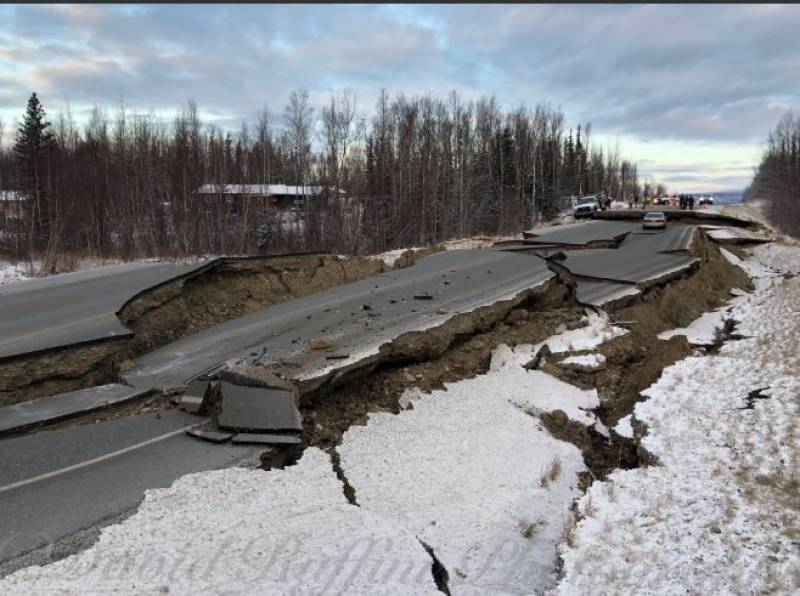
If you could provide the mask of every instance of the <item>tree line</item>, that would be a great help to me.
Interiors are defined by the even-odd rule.
[[[745,200],[764,200],[765,215],[775,227],[782,232],[800,238],[800,114],[796,115],[790,112],[784,115],[769,135],[765,149],[751,185],[745,192]]]
[[[111,112],[96,106],[87,122],[78,126],[68,109],[50,120],[37,94],[31,95],[24,118],[10,143],[0,143],[0,188],[24,192],[23,217],[0,216],[0,248],[18,259],[49,258],[64,251],[121,258],[318,251],[366,253],[475,235],[516,233],[565,207],[565,199],[604,190],[618,201],[637,200],[643,191],[635,164],[593,143],[590,123],[567,129],[563,112],[547,104],[503,109],[494,96],[466,102],[454,92],[445,97],[381,94],[370,114],[360,110],[352,92],[334,95],[319,109],[313,108],[307,90],[292,91],[279,118],[265,108],[234,132],[201,120],[197,104],[190,99],[171,120],[131,111],[123,102]],[[300,209],[288,214],[248,206],[236,211],[223,196],[203,201],[194,191],[207,184],[284,184],[322,187],[322,195],[303,201]]]

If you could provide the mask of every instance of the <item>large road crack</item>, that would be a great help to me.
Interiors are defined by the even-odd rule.
[[[431,570],[433,578],[438,590],[449,596],[451,593],[449,587],[449,574],[446,568],[437,557],[432,547],[419,538],[417,539],[432,559]]]

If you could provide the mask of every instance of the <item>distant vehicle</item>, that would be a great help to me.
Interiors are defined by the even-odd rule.
[[[573,214],[575,218],[590,217],[599,210],[601,209],[600,200],[597,195],[588,195],[577,200]]]
[[[709,195],[710,196],[703,196],[699,197],[698,202],[699,205],[714,205],[714,197]]]
[[[646,214],[643,219],[643,228],[648,229],[662,229],[666,228],[667,220],[665,214],[659,211],[653,211]]]

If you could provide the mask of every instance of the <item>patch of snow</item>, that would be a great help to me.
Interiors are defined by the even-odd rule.
[[[632,425],[632,414],[627,415],[619,420],[613,430],[620,436],[631,439],[634,437],[634,433]]]
[[[28,265],[20,264],[0,263],[0,286],[9,284],[28,279],[31,277]]]
[[[738,593],[744,588],[751,593],[795,593],[800,565],[795,533],[800,525],[800,510],[797,506],[797,472],[800,467],[800,400],[800,342],[796,341],[800,322],[800,278],[785,279],[778,273],[800,266],[800,249],[772,246],[756,249],[754,257],[745,261],[748,267],[756,263],[772,270],[774,279],[733,307],[733,313],[747,339],[728,342],[716,356],[687,358],[664,370],[659,380],[643,393],[650,399],[635,406],[634,416],[648,426],[641,446],[656,457],[659,465],[611,473],[606,482],[595,482],[577,506],[581,515],[570,544],[561,545],[565,576],[557,589],[561,594],[604,593]]]
[[[445,242],[445,249],[448,250],[473,249],[488,248],[495,244],[496,242],[510,240],[519,240],[520,236],[518,235],[506,236],[482,236],[449,241]]]
[[[417,250],[421,250],[421,247],[412,247],[410,248],[396,249],[375,255],[371,255],[370,258],[383,261],[388,267],[394,267],[397,261],[403,254],[409,250],[415,251]]]
[[[598,419],[592,426],[595,430],[597,432],[602,435],[607,439],[610,439],[611,437],[610,433],[607,427]]]
[[[593,353],[591,354],[570,356],[562,360],[560,364],[573,365],[589,370],[598,368],[606,362],[605,356],[599,353]]]
[[[628,333],[628,331],[620,327],[611,325],[607,314],[588,313],[582,320],[585,326],[556,335],[535,346],[534,352],[544,345],[548,345],[551,352],[555,353],[590,350],[611,339]]]
[[[705,313],[690,323],[687,327],[674,329],[665,331],[659,334],[658,338],[662,340],[667,340],[675,336],[680,335],[686,336],[688,342],[693,345],[702,346],[714,345],[717,331],[723,328],[725,319],[730,317],[728,316],[729,307],[723,307],[716,310]]]
[[[23,569],[0,580],[0,591],[5,594],[27,594],[44,592],[99,593],[281,593],[438,594],[431,573],[431,559],[416,537],[385,515],[349,504],[331,467],[329,456],[315,448],[308,448],[296,466],[268,472],[238,468],[185,475],[168,488],[148,491],[136,514],[121,523],[105,528],[96,544],[85,551],[43,567],[35,566]]]

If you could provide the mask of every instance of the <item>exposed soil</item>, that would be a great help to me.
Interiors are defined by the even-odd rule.
[[[117,364],[128,340],[123,339],[116,341],[109,341],[10,360],[0,363],[0,406],[8,405],[52,395],[110,382],[116,376]]]
[[[135,336],[129,347],[130,356],[134,356],[223,322],[249,314],[265,307],[375,275],[387,269],[382,261],[361,257],[348,258],[327,255],[264,258],[230,261],[196,275],[168,284],[137,298],[125,306],[118,315],[122,323],[134,332]]]

